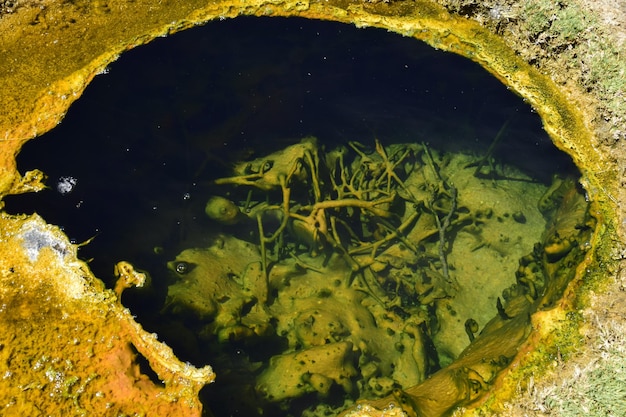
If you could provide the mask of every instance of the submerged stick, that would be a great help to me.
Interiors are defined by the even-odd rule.
[[[263,226],[261,213],[258,213],[256,216],[259,235],[260,245],[261,259],[262,271],[264,275],[266,280],[268,280],[269,274],[268,276],[267,263],[267,256],[265,243],[266,243],[265,239]]]
[[[443,182],[438,170],[435,167],[434,161],[430,153],[428,148],[424,142],[422,142],[423,149],[426,156],[427,163],[434,175],[438,180]]]
[[[442,264],[442,271],[443,275],[448,282],[450,282],[449,270],[446,257],[444,248],[445,244],[445,233],[446,229],[450,226],[451,219],[456,209],[457,201],[457,191],[454,186],[450,186],[451,200],[451,205],[450,209],[448,213],[444,218],[443,223],[441,221],[436,213],[434,213],[437,225],[439,232],[439,239],[438,252],[440,260]]]
[[[494,139],[490,145],[484,157],[479,161],[477,166],[473,174],[474,177],[478,177],[479,174],[486,161],[490,158],[497,145],[501,139],[511,119],[508,119],[502,126],[496,135]]]
[[[442,222],[434,207],[430,207],[434,216],[439,236],[438,254],[442,265],[442,272],[447,282],[451,282],[449,272],[445,250],[445,231],[450,226],[452,217],[456,211],[457,201],[457,191],[455,187],[449,184],[451,201],[451,205],[450,209],[444,218]],[[442,178],[435,166],[434,161],[425,144],[423,144],[427,160],[428,165],[442,185],[438,189],[446,188],[447,184]]]

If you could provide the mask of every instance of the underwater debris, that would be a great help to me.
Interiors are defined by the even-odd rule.
[[[420,193],[419,200],[404,182],[408,176],[424,163],[422,159],[427,155],[424,145],[397,145],[386,149],[377,139],[374,151],[367,151],[365,146],[356,142],[348,143],[354,154],[350,156],[347,147],[328,152],[322,157],[315,138],[306,137],[301,142],[270,155],[236,165],[234,170],[238,175],[215,180],[214,184],[249,187],[245,207],[237,207],[235,203],[222,197],[211,197],[207,205],[207,214],[221,223],[238,223],[242,212],[257,221],[264,270],[267,274],[268,262],[278,262],[295,248],[287,246],[305,242],[312,254],[338,252],[353,271],[362,274],[362,270],[378,262],[377,256],[399,241],[416,254],[419,240],[408,240],[406,235],[421,213],[413,208],[428,205],[438,224],[432,233],[440,233],[440,240],[446,240],[442,235],[451,224],[456,204],[454,191],[448,193],[444,190],[455,190],[439,177],[430,182],[426,193]],[[283,200],[268,204],[261,200],[251,203],[249,198],[253,188],[267,192],[280,188]],[[268,218],[279,222],[271,232],[265,224]],[[442,267],[444,276],[449,277],[442,246],[439,255],[444,258]],[[443,212],[441,224],[438,212]],[[366,283],[376,287],[376,281]],[[453,200],[450,205],[444,200]],[[298,191],[298,197],[292,197]]]
[[[350,357],[358,361],[360,369],[370,369],[368,380],[382,374],[391,375],[403,385],[410,386],[424,379],[429,367],[423,345],[427,337],[423,332],[424,314],[403,319],[384,309],[361,289],[350,287],[350,272],[340,256],[332,257],[327,267],[321,266],[321,259],[306,259],[316,267],[304,270],[292,257],[271,268],[268,289],[260,267],[258,251],[251,259],[247,267],[238,267],[242,258],[241,248],[249,247],[250,243],[231,237],[224,237],[226,250],[221,254],[214,249],[186,249],[169,266],[172,271],[181,260],[195,264],[194,268],[185,274],[179,274],[181,280],[169,287],[165,310],[184,317],[194,317],[204,322],[197,332],[205,337],[212,334],[219,343],[267,341],[274,340],[277,347],[285,345],[278,340],[285,340],[288,350],[274,350],[264,371],[263,383],[259,382],[259,394],[268,401],[279,401],[296,398],[311,392],[324,392],[314,381],[336,381],[342,389],[357,372],[339,380],[332,366],[323,365],[329,360],[330,344],[341,346],[350,343]],[[291,386],[293,381],[271,380],[278,375],[286,376],[285,369],[295,372],[301,368],[301,375],[292,375],[292,379],[303,375],[316,374],[309,383]],[[311,359],[311,363],[304,368],[300,363],[303,355]],[[271,302],[267,300],[267,292],[272,294]],[[400,345],[402,353],[396,352]]]
[[[185,249],[167,267],[177,281],[169,287],[163,312],[193,323],[201,343],[264,345],[263,366],[250,362],[242,367],[255,370],[248,402],[289,404],[308,395],[330,396],[334,391],[361,398],[392,398],[410,415],[420,415],[424,401],[410,391],[460,355],[470,342],[482,340],[488,320],[501,320],[521,339],[528,323],[519,314],[519,296],[528,305],[544,291],[542,281],[528,282],[518,271],[542,260],[533,245],[540,240],[547,219],[536,206],[547,188],[537,183],[477,178],[466,154],[441,157],[438,152],[418,143],[386,145],[376,139],[372,148],[355,141],[328,151],[310,136],[275,153],[235,164],[234,175],[213,180],[214,195],[208,199],[205,212],[222,230],[210,247]],[[439,381],[443,384],[453,383],[459,390],[456,402],[476,397],[487,388],[501,361],[495,357],[486,368],[467,363]],[[510,277],[476,273],[490,264],[510,273]],[[510,357],[516,346],[507,344],[502,355]],[[525,222],[509,214],[524,212]]]
[[[345,417],[359,415],[359,408],[373,406],[374,410],[366,415],[379,415],[376,410],[386,410],[393,404],[399,405],[408,415],[431,416],[445,415],[456,406],[470,403],[487,391],[499,371],[508,365],[519,350],[520,344],[530,332],[530,316],[538,308],[545,308],[554,304],[563,293],[568,283],[577,274],[572,265],[578,265],[585,256],[586,247],[579,245],[567,249],[562,258],[550,258],[556,236],[565,235],[569,241],[589,239],[596,221],[590,216],[582,194],[578,191],[574,181],[558,179],[556,186],[549,187],[548,194],[540,198],[542,202],[553,201],[556,205],[543,212],[555,214],[546,216],[548,224],[540,242],[535,245],[531,253],[520,258],[520,268],[516,274],[517,282],[503,291],[504,302],[497,296],[496,303],[497,315],[490,320],[472,342],[451,365],[435,373],[420,385],[399,391],[383,400],[365,401],[341,415]],[[471,339],[479,327],[475,320],[467,319],[464,326]],[[555,191],[559,194],[558,200],[550,197]],[[435,393],[446,392],[445,398]],[[530,271],[532,278],[528,277],[526,271]],[[490,356],[484,355],[488,351]]]
[[[507,129],[511,119],[508,119],[501,127],[494,138],[484,155],[478,162],[467,165],[469,167],[476,166],[473,176],[478,177],[482,176],[488,178],[497,176],[497,173],[492,163],[493,154],[498,144],[503,137]],[[488,168],[487,172],[482,171],[485,164],[488,164]]]

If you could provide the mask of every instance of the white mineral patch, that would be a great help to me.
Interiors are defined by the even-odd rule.
[[[63,271],[55,276],[55,280],[57,284],[57,288],[62,289],[64,294],[71,298],[83,298],[85,291],[85,283],[84,276],[85,272],[80,269],[84,266],[76,259],[76,248],[70,243],[65,235],[55,226],[46,224],[41,217],[35,215],[22,225],[22,231],[16,237],[22,241],[21,244],[26,254],[35,268],[42,268],[37,263],[41,250],[48,247],[56,256],[56,261],[45,265],[50,268],[60,268],[56,271]]]
[[[27,223],[21,236],[23,242],[23,246],[29,258],[32,262],[36,261],[42,248],[47,247],[51,248],[59,257],[61,260],[68,252],[67,242],[61,240],[50,231],[36,223]]]

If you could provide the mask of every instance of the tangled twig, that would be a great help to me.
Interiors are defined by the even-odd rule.
[[[214,184],[250,187],[244,205],[244,213],[256,221],[264,275],[268,276],[269,253],[273,253],[273,261],[280,261],[282,255],[297,259],[293,251],[282,245],[306,241],[313,256],[321,251],[339,254],[373,296],[382,303],[385,293],[371,268],[382,253],[397,243],[401,243],[417,257],[419,240],[438,234],[439,238],[438,249],[443,275],[448,282],[450,278],[446,255],[446,230],[455,223],[457,189],[442,181],[426,145],[409,144],[386,148],[376,139],[374,152],[367,153],[364,146],[355,141],[347,144],[357,154],[351,161],[347,159],[349,150],[346,146],[327,153],[321,158],[314,138],[306,138],[300,142],[271,155],[246,163],[240,163],[235,170],[239,175],[214,180]],[[417,157],[420,152],[424,153],[427,164],[434,174],[437,184],[431,184],[432,195],[425,203],[418,200],[407,186],[403,177],[413,172],[418,162]],[[407,235],[421,214],[419,207],[428,211],[435,217],[436,229],[421,233],[417,241],[408,239]],[[267,192],[281,190],[282,201],[259,204],[252,208],[252,192],[254,188]],[[309,201],[291,201],[294,185],[310,185]],[[448,194],[451,203],[444,217],[439,214],[444,209],[435,205],[435,201]],[[270,234],[263,223],[269,213],[279,223]],[[406,208],[414,211],[404,215]],[[299,191],[296,196],[303,197]]]

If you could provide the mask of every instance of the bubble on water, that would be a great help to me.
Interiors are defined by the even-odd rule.
[[[191,196],[192,195],[188,192],[187,192],[183,194],[183,200],[190,200]]]
[[[59,193],[64,195],[72,192],[78,182],[77,178],[70,176],[63,176],[57,181],[56,188]]]

